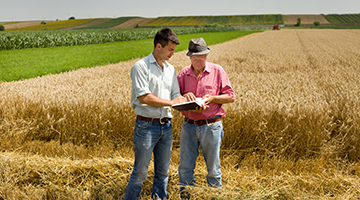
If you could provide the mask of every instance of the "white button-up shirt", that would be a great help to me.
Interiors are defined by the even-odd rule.
[[[132,80],[131,95],[131,107],[135,110],[137,115],[152,118],[164,118],[162,117],[172,118],[171,108],[169,106],[161,107],[156,107],[150,106],[146,104],[141,104],[137,97],[150,93],[162,99],[171,100],[175,98],[180,94],[179,87],[176,74],[176,71],[172,65],[165,61],[164,68],[160,67],[154,57],[152,53],[149,56],[145,57],[134,64],[131,70],[130,76]]]

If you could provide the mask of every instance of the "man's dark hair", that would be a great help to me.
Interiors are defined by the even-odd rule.
[[[178,45],[180,44],[178,37],[176,35],[171,29],[167,28],[164,28],[160,30],[156,33],[154,40],[154,48],[156,47],[157,43],[160,43],[164,48],[167,44],[168,46],[168,41],[170,41]]]

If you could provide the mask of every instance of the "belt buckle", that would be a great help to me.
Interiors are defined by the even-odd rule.
[[[165,124],[165,122],[161,122],[163,121],[161,120],[165,118],[159,118],[159,123],[161,124]]]
[[[194,125],[198,126],[200,126],[196,124],[196,121],[201,121],[199,120],[194,120]]]

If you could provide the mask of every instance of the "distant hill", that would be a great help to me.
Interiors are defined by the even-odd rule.
[[[131,19],[127,21],[116,26],[112,27],[112,29],[127,28],[134,28],[138,26],[140,26],[149,22],[155,19],[156,18],[133,18],[135,19]]]
[[[78,26],[70,27],[62,29],[60,30],[70,30],[74,29],[85,28],[93,26],[96,26],[100,24],[103,24],[108,21],[112,20],[112,18],[99,18],[101,19],[97,19],[85,24],[80,25]]]
[[[11,30],[60,30],[83,29],[106,29],[129,28],[141,27],[145,28],[152,27],[182,27],[205,26],[271,26],[277,24],[284,24],[288,26],[295,26],[299,17],[301,20],[301,24],[307,26],[313,25],[316,21],[325,26],[343,26],[360,25],[360,14],[340,14],[318,15],[291,15],[269,14],[267,15],[239,15],[217,16],[174,16],[153,18],[131,17],[107,18],[83,19],[52,21],[15,22],[0,22],[0,25],[4,26],[6,31]]]
[[[97,19],[74,19],[70,20],[63,20],[48,22],[43,24],[41,23],[37,25],[35,25],[19,28],[9,30],[56,30],[63,29],[76,26],[82,25],[90,22],[95,20]],[[5,29],[6,31],[10,29]]]
[[[91,26],[89,26],[81,28],[82,29],[106,29],[114,27],[124,23],[130,20],[139,18],[141,17],[120,17],[118,18],[112,19],[103,23]]]
[[[15,29],[22,28],[30,26],[37,25],[41,24],[42,21],[33,21],[29,22],[10,22],[3,25],[5,28],[5,30],[11,29]],[[43,21],[46,23],[51,22],[49,21]]]
[[[360,14],[331,14],[323,16],[332,24],[360,24]]]
[[[298,22],[297,21],[299,17],[301,20],[301,24],[312,24],[316,21],[321,22],[319,23],[323,25],[326,24],[330,24],[330,22],[322,15],[283,15],[285,25],[294,25]]]
[[[198,26],[211,25],[215,24],[224,26],[229,25],[227,26],[246,25],[265,25],[282,24],[283,20],[282,15],[231,15],[227,16],[194,16],[172,17],[160,17],[153,20],[145,24],[140,26],[141,27],[165,26]]]

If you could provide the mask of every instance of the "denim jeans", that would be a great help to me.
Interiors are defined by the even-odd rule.
[[[182,127],[180,139],[180,162],[179,169],[180,186],[180,190],[183,191],[185,185],[195,186],[196,181],[195,180],[194,171],[196,164],[196,160],[199,154],[199,146],[201,147],[206,164],[208,173],[206,177],[207,179],[207,183],[212,187],[222,187],[221,181],[220,158],[220,151],[221,141],[223,137],[223,130],[222,121],[218,121],[210,124],[206,124],[198,126],[184,121]]]
[[[168,196],[166,190],[168,182],[168,176],[172,144],[172,125],[171,121],[164,124],[143,121],[136,119],[134,133],[134,144],[135,158],[133,171],[127,186],[125,194],[125,200],[134,200],[140,197],[143,182],[146,180],[148,167],[153,153],[154,155],[154,174],[152,190],[152,198],[159,199],[157,198],[163,199]]]

